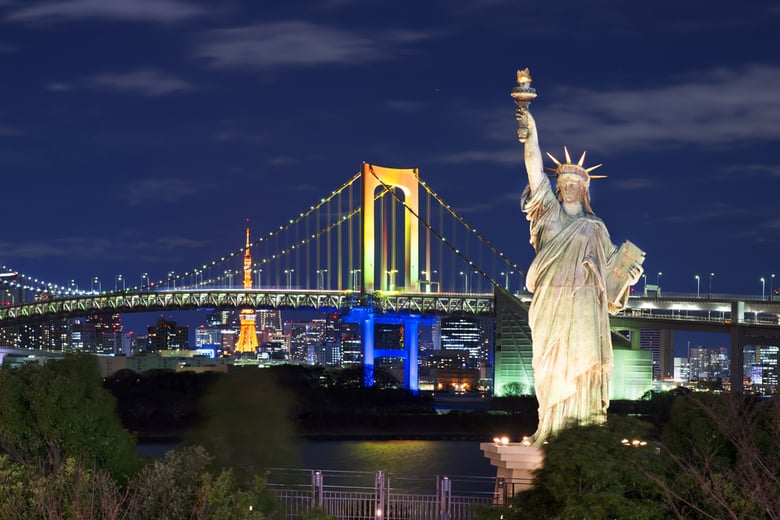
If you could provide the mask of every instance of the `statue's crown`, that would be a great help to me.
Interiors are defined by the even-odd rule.
[[[551,176],[558,178],[562,176],[574,176],[578,181],[583,183],[587,187],[589,187],[590,179],[598,179],[607,177],[602,175],[590,175],[590,172],[602,166],[602,163],[588,168],[583,167],[586,154],[585,150],[576,164],[572,162],[568,149],[564,146],[566,162],[562,163],[547,151],[547,154],[556,165],[556,168],[545,167],[545,169],[552,172]]]

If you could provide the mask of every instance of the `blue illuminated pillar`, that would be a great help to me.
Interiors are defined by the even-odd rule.
[[[361,321],[362,332],[363,352],[364,356],[363,358],[364,376],[363,387],[374,387],[374,312],[364,312]]]
[[[405,358],[404,383],[404,388],[411,390],[415,395],[418,391],[418,342],[420,317],[416,316],[404,319],[404,345],[406,354]]]

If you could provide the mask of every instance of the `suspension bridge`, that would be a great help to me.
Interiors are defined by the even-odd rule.
[[[510,381],[530,371],[530,333],[522,316],[529,296],[523,292],[524,271],[472,226],[422,180],[417,169],[395,169],[364,163],[359,171],[325,197],[272,230],[251,241],[248,232],[245,246],[182,272],[166,271],[161,277],[142,273],[136,285],[119,275],[109,284],[95,277],[86,284],[48,282],[6,266],[0,268],[0,327],[108,312],[119,313],[208,308],[350,310],[362,325],[367,383],[371,378],[373,355],[399,355],[392,352],[372,351],[373,323],[391,316],[403,322],[408,332],[405,339],[406,386],[414,389],[414,371],[408,367],[416,363],[416,338],[413,334],[421,316],[461,314],[495,316],[502,311],[496,301],[518,307],[503,314],[515,318],[496,320],[508,330],[496,329],[496,378]],[[643,327],[717,331],[731,334],[732,347],[748,344],[780,344],[779,331],[780,302],[725,295],[709,295],[706,299],[691,295],[656,295],[630,297],[629,308],[613,321],[613,328],[638,331]],[[508,366],[502,378],[498,374],[502,361]]]

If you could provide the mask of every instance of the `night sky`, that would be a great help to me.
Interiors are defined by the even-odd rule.
[[[137,285],[142,271],[159,280],[168,270],[182,272],[241,248],[246,217],[258,236],[279,226],[344,183],[366,162],[397,168],[417,167],[421,176],[441,197],[519,265],[526,267],[534,256],[518,199],[526,181],[510,93],[517,68],[530,67],[538,97],[532,105],[543,149],[561,157],[564,144],[577,156],[587,149],[587,164],[604,163],[591,187],[592,208],[606,223],[616,244],[628,238],[647,251],[647,283],[659,280],[665,292],[696,292],[695,274],[716,293],[761,295],[761,279],[779,271],[780,189],[780,5],[773,1],[560,2],[503,0],[259,2],[254,1],[106,0],[0,1],[0,203],[4,223],[0,237],[0,265],[65,286],[71,278],[85,288],[95,274],[109,281],[120,273]]]

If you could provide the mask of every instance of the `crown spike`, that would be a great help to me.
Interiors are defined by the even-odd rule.
[[[586,155],[587,152],[585,151],[584,150],[577,164],[581,167],[583,166]]]
[[[596,165],[585,169],[585,170],[588,174],[592,171],[604,165],[601,163]]]
[[[557,177],[557,168],[548,167],[544,167],[544,171],[545,170],[555,173]]]
[[[571,158],[567,147],[565,145],[564,147],[565,156],[566,160],[566,164],[571,164]]]
[[[594,176],[589,176],[590,179],[601,179],[609,177],[606,175],[592,175]]]
[[[550,152],[546,152],[546,153],[548,156],[556,165],[561,166],[561,162],[554,157]]]

